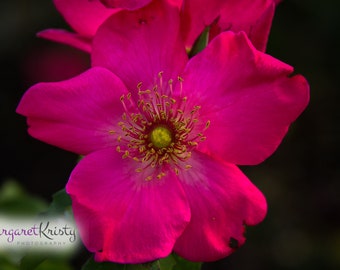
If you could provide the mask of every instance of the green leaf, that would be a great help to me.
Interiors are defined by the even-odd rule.
[[[66,212],[71,211],[72,202],[70,196],[66,193],[65,189],[62,189],[54,194],[52,197],[52,202],[49,207],[46,213],[48,215],[54,215],[63,214]]]
[[[121,264],[109,262],[103,262],[99,263],[94,261],[93,256],[83,265],[83,266],[81,270],[163,270],[160,265],[159,261],[149,262],[150,263],[136,264]]]
[[[67,262],[61,261],[50,260],[46,260],[42,263],[36,268],[34,270],[69,270],[73,270],[73,269]]]
[[[85,263],[81,269],[82,270],[126,270],[125,265],[121,264],[118,264],[107,262],[98,263],[94,261],[93,256],[91,256],[91,258]]]
[[[56,265],[69,265],[70,261],[72,257],[68,252],[51,252],[47,250],[45,251],[36,252],[33,248],[31,251],[26,251],[22,256],[19,263],[20,267],[20,270],[46,269],[50,269],[51,267],[46,265],[49,265],[53,263]],[[41,268],[41,264],[45,265],[45,268]],[[70,268],[66,268],[64,269],[68,269]]]
[[[201,34],[196,40],[193,46],[189,52],[188,54],[189,58],[191,58],[198,53],[204,49],[207,45],[209,41],[209,34],[210,26],[209,26],[205,28]]]
[[[33,196],[26,193],[22,188],[16,181],[12,179],[7,179],[3,184],[0,190],[0,206],[1,212],[0,214],[7,215],[33,216],[47,209],[47,205],[46,202],[39,198]]]
[[[17,269],[24,270],[52,270],[56,269],[69,270],[73,270],[71,266],[71,260],[72,254],[65,253],[60,253],[40,252],[38,253],[33,250],[30,252],[26,252],[22,257],[19,264],[20,268]]]
[[[141,264],[120,264],[108,262],[96,263],[92,256],[84,265],[81,270],[200,270],[202,263],[197,263],[188,261],[174,254],[171,254],[167,257],[153,262]]]
[[[0,269],[3,270],[17,270],[19,269],[17,265],[17,263],[15,263],[15,260],[11,260],[7,254],[2,254],[1,250],[0,253]]]
[[[22,259],[20,263],[20,270],[32,270],[37,268],[46,258],[45,256],[33,255],[25,255]]]
[[[133,264],[127,265],[127,270],[161,270],[159,261],[157,259],[157,261],[141,264],[131,265]]]
[[[171,254],[167,257],[159,260],[160,265],[160,269],[163,270],[172,270],[175,265],[176,265],[176,261],[173,255]]]
[[[193,262],[186,260],[175,254],[173,254],[173,256],[176,262],[176,264],[173,268],[173,270],[200,270],[203,263]]]

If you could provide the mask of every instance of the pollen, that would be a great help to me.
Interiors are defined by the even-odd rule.
[[[172,135],[170,131],[167,127],[161,126],[157,126],[151,131],[150,136],[150,140],[154,147],[158,148],[159,149],[168,147],[171,144],[172,140]]]
[[[142,82],[138,83],[137,88],[138,98],[134,97],[129,93],[120,97],[120,101],[123,107],[124,111],[121,118],[117,123],[117,129],[109,133],[116,137],[117,146],[116,151],[121,154],[123,159],[131,159],[131,161],[138,163],[135,171],[143,176],[145,181],[160,180],[167,175],[169,169],[177,175],[193,168],[188,162],[192,155],[192,152],[198,145],[206,139],[204,132],[209,128],[210,124],[209,120],[204,123],[200,118],[201,105],[194,105],[189,98],[183,95],[183,88],[184,78],[178,77],[176,81],[171,79],[166,82],[163,79],[163,72],[158,73],[158,83],[155,84],[148,88],[144,88]]]

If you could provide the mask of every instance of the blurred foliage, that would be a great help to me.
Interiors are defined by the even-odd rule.
[[[43,200],[32,196],[26,193],[16,181],[11,179],[4,182],[0,190],[0,214],[5,215],[24,216],[26,215],[31,216],[39,213],[47,209],[47,203]]]
[[[52,198],[53,198],[52,202],[46,212],[46,214],[51,215],[56,215],[61,214],[66,212],[71,214],[72,208],[71,210],[72,202],[70,196],[66,193],[65,189],[63,189],[53,194]]]
[[[70,221],[72,217],[70,213],[71,207],[71,200],[64,190],[59,191],[52,196],[53,198],[52,202],[48,208],[46,201],[26,193],[19,184],[14,180],[11,179],[4,182],[0,190],[0,214],[3,219],[10,218],[18,218],[19,221],[25,218],[41,216],[42,217],[51,216],[55,217],[59,215],[67,215]],[[38,253],[29,249],[25,250],[20,249],[16,250],[0,250],[0,270],[7,270],[70,270],[74,269],[70,262],[70,258],[75,255],[75,251],[69,252],[60,252],[58,253],[54,252]]]
[[[167,257],[153,262],[141,264],[127,265],[129,264],[115,264],[107,262],[98,263],[94,261],[92,256],[84,265],[81,270],[201,270],[201,263],[196,263],[188,261],[180,257],[175,254],[171,254]]]
[[[20,263],[20,267],[17,269],[24,270],[72,270],[74,269],[70,264],[67,259],[68,258],[58,257],[54,257],[50,255],[45,257],[37,255],[28,255],[24,257],[23,258]]]
[[[247,230],[248,239],[245,245],[228,258],[217,262],[203,264],[202,270],[238,269],[267,270],[333,270],[340,269],[340,186],[339,148],[340,128],[339,122],[340,79],[340,0],[283,0],[278,7],[275,15],[267,49],[269,54],[293,66],[296,73],[301,73],[307,78],[311,86],[311,99],[309,107],[292,126],[287,136],[275,154],[266,161],[258,166],[242,168],[249,177],[265,194],[269,207],[268,214],[264,222]],[[33,139],[27,135],[25,119],[15,114],[15,109],[24,91],[31,85],[41,80],[62,79],[80,72],[89,62],[88,56],[74,49],[36,38],[34,33],[47,28],[69,28],[53,6],[52,0],[1,0],[0,5],[0,32],[2,39],[0,46],[1,67],[0,118],[2,125],[0,151],[5,159],[1,164],[1,181],[11,178],[17,179],[27,192],[13,182],[3,184],[0,193],[0,212],[20,212],[35,213],[46,210],[54,192],[63,188],[76,161],[77,156]],[[45,70],[44,61],[55,61],[61,58],[61,65],[68,66],[70,58],[80,63],[78,68],[60,78],[60,74],[42,74],[40,70]],[[31,267],[48,267],[39,269],[72,269],[62,260],[39,260],[25,258],[25,261],[32,263]],[[0,269],[18,269],[18,256],[0,254]],[[70,264],[78,270],[88,260],[89,253],[82,250]],[[50,59],[51,52],[57,52],[57,58]]]

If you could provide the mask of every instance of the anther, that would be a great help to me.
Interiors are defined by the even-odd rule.
[[[180,96],[182,96],[183,88],[183,81],[184,81],[182,77],[178,76],[178,79],[180,87]]]
[[[172,79],[168,80],[167,85],[163,85],[163,72],[158,72],[158,83],[149,87],[149,89],[143,90],[141,82],[137,84],[139,98],[136,104],[133,100],[130,92],[120,97],[120,100],[125,110],[118,125],[121,132],[116,139],[120,144],[116,147],[116,151],[122,154],[122,158],[131,158],[142,165],[136,167],[135,172],[142,172],[146,167],[153,168],[158,171],[153,173],[145,178],[146,182],[155,179],[160,179],[166,175],[161,169],[165,163],[169,165],[176,175],[179,175],[180,170],[187,170],[192,168],[191,164],[187,164],[189,158],[191,158],[191,150],[198,145],[199,142],[205,140],[203,133],[210,125],[210,121],[207,120],[200,133],[192,134],[199,117],[199,113],[197,113],[201,106],[194,106],[188,109],[188,96],[182,96],[182,90],[183,78],[179,76],[177,78],[180,90],[180,97],[177,99],[170,97],[173,91],[174,83]],[[130,109],[137,105],[140,113]],[[116,134],[115,130],[108,130],[108,134]]]
[[[162,172],[158,174],[157,177],[159,180],[166,175],[164,172]]]
[[[168,82],[169,89],[171,94],[173,94],[173,81],[171,78]]]
[[[210,125],[210,124],[211,123],[209,119],[206,123],[205,128],[204,130],[208,129]]]
[[[129,155],[129,151],[126,150],[123,155],[122,158],[124,159],[128,157]]]
[[[163,71],[162,71],[158,73],[159,81],[159,85],[162,90],[163,87],[163,80],[162,75],[163,77]]]

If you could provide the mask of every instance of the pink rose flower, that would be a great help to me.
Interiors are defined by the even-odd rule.
[[[91,52],[91,42],[94,35],[98,28],[109,16],[123,8],[130,10],[136,9],[148,4],[152,0],[73,0],[53,0],[54,3],[57,9],[62,15],[67,23],[71,26],[75,33],[60,29],[49,29],[38,33],[38,36],[54,41],[70,45],[87,52]],[[116,9],[108,8],[104,4],[110,5]]]
[[[229,30],[236,32],[244,31],[257,49],[261,51],[265,51],[277,1],[273,0],[183,0],[183,4],[181,13],[182,25],[182,33],[187,47],[190,48],[196,39],[204,29],[207,26],[212,25],[211,33],[212,37],[217,34],[224,31]]]
[[[173,251],[190,261],[213,261],[227,256],[245,242],[245,226],[259,224],[266,215],[267,205],[263,195],[236,166],[259,164],[274,152],[285,135],[290,125],[306,107],[309,100],[309,86],[301,75],[292,75],[294,68],[255,49],[243,31],[237,34],[229,31],[220,34],[202,51],[189,60],[180,34],[180,17],[177,8],[156,1],[148,8],[132,12],[124,11],[112,15],[98,30],[93,43],[93,68],[70,80],[52,83],[41,83],[33,86],[24,95],[17,109],[18,113],[27,117],[30,134],[39,140],[85,156],[74,168],[66,188],[72,199],[74,215],[84,244],[95,256],[96,261],[112,261],[122,263],[141,263],[164,257]],[[126,23],[120,24],[123,17]]]
[[[258,50],[265,51],[272,20],[274,15],[275,7],[278,1],[272,0],[168,0],[163,0],[170,4],[176,6],[180,9],[181,23],[181,34],[183,38],[187,49],[191,48],[198,37],[207,26],[213,25],[210,34],[211,38],[223,31],[230,30],[237,32],[242,31],[246,32],[248,36]],[[49,29],[38,33],[38,36],[58,42],[70,45],[87,52],[91,52],[91,48],[92,40],[99,26],[109,17],[113,14],[121,10],[117,8],[135,9],[139,8],[151,2],[151,0],[128,1],[116,0],[96,0],[92,1],[82,0],[54,0],[56,7],[76,33],[58,29]],[[123,17],[118,25],[124,24],[125,21]],[[164,1],[162,0],[153,0],[156,1]]]
[[[91,52],[91,45],[92,39],[98,28],[109,16],[118,11],[118,9],[108,9],[98,0],[91,1],[85,0],[53,0],[54,3],[57,9],[71,27],[75,32],[71,32],[61,29],[49,29],[39,32],[38,36],[54,41],[69,45],[87,52]]]
[[[112,8],[121,8],[129,10],[134,10],[142,7],[150,3],[153,0],[98,0],[107,7]]]

